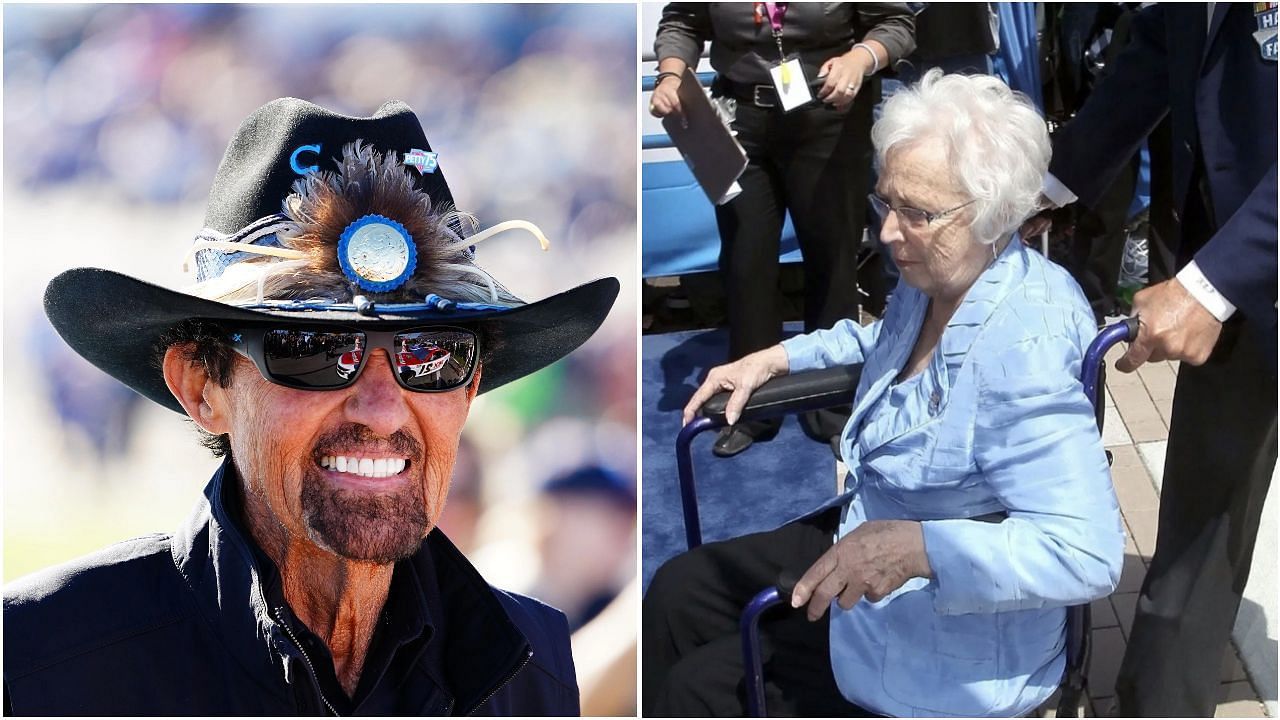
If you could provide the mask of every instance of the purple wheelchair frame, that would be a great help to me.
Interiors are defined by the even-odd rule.
[[[765,705],[758,628],[761,614],[789,596],[797,577],[761,591],[745,605],[740,624],[744,665],[748,717],[765,717]],[[677,436],[676,453],[687,544],[690,550],[702,544],[691,448],[692,440],[704,431],[724,426],[723,405],[729,393],[720,393],[703,408],[704,414],[714,406],[711,416],[703,414],[684,427]],[[1090,606],[1086,604],[1068,607],[1066,650],[1067,660],[1057,712],[1057,717],[1076,716],[1085,688],[1090,651]],[[1133,340],[1139,331],[1137,318],[1128,319],[1104,328],[1086,350],[1083,361],[1081,379],[1087,397],[1094,408],[1099,431],[1103,425],[1103,404],[1100,400],[1104,373],[1103,363],[1106,352],[1118,342]],[[816,391],[806,398],[793,398],[791,403],[779,404],[776,412],[767,409],[752,416],[761,417],[815,409],[847,401],[847,394],[840,400]],[[848,383],[846,372],[841,381]],[[757,393],[770,386],[766,384]]]

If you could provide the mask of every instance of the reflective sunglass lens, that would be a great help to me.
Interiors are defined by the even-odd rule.
[[[263,353],[268,371],[277,379],[292,387],[326,389],[342,387],[353,381],[362,361],[365,344],[363,333],[353,332],[327,332],[282,329],[268,331],[264,337]]]
[[[446,390],[462,386],[469,378],[476,361],[477,347],[475,336],[468,332],[444,330],[398,333],[394,339],[395,354],[394,367],[404,384],[416,390]]]

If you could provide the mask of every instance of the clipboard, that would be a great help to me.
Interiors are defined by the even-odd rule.
[[[682,111],[662,118],[662,125],[681,154],[693,175],[714,206],[732,200],[740,191],[735,182],[748,164],[745,152],[717,114],[693,71],[687,67],[682,76],[681,84],[677,91]]]

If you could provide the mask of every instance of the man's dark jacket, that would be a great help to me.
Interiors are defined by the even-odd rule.
[[[255,551],[227,509],[236,500],[235,477],[225,462],[205,489],[205,496],[185,525],[173,536],[154,535],[123,542],[71,563],[19,580],[6,588],[4,600],[4,661],[5,711],[25,715],[323,715],[335,712],[320,692],[312,663],[318,652],[305,653],[290,626],[297,618],[264,590]],[[492,588],[438,530],[434,530],[414,557],[397,565],[396,574],[409,570],[419,584],[434,580],[443,616],[430,621],[445,628],[426,638],[413,653],[401,650],[380,682],[399,684],[377,689],[384,703],[356,711],[400,715],[579,715],[579,703],[566,619],[559,611],[530,599]]]
[[[1263,58],[1254,34],[1260,28],[1254,3],[1217,3],[1211,20],[1204,3],[1160,3],[1143,9],[1131,23],[1131,40],[1076,118],[1056,133],[1050,172],[1090,207],[1096,204],[1124,164],[1136,153],[1147,136],[1166,115],[1171,116],[1174,214],[1182,228],[1179,267],[1193,258],[1204,275],[1255,328],[1255,336],[1264,341],[1263,358],[1275,366],[1277,324],[1277,61]],[[1208,217],[1194,228],[1186,225],[1192,215]]]

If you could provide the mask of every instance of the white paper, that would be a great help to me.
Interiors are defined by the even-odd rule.
[[[792,59],[780,65],[771,67],[770,71],[778,97],[784,111],[788,111],[810,102],[813,98],[806,79],[799,59]],[[782,69],[785,65],[789,70],[790,82],[784,86],[782,79]]]
[[[735,181],[734,181],[724,195],[716,204],[718,205],[722,205],[736,198],[742,191],[740,185]]]

